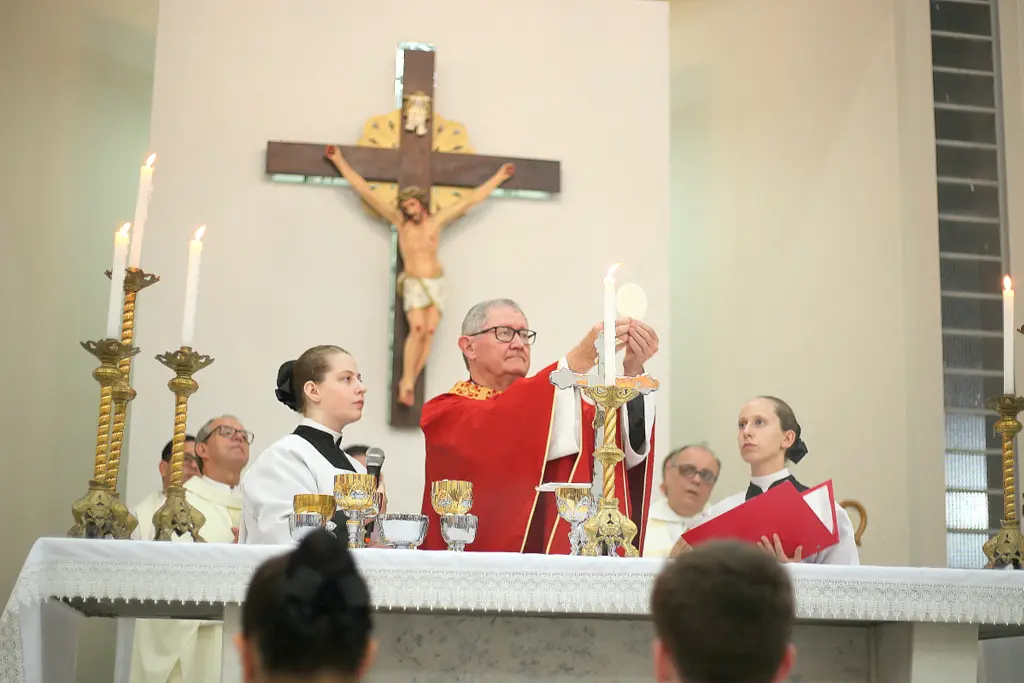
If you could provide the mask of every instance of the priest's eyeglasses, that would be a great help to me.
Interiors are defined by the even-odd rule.
[[[717,475],[712,471],[705,469],[699,469],[691,464],[681,464],[676,467],[681,477],[689,479],[699,474],[701,482],[710,486],[715,484],[717,480]]]
[[[243,429],[237,429],[231,426],[225,425],[221,425],[212,431],[212,433],[217,433],[228,439],[232,439],[238,436],[245,440],[248,444],[252,444],[254,440],[254,433]]]
[[[499,342],[506,343],[510,343],[517,334],[525,345],[532,345],[536,338],[536,332],[528,329],[517,329],[507,326],[494,326],[483,330],[470,336],[478,336],[489,332],[493,332],[495,337]]]

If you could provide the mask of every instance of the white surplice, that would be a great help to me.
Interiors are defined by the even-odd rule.
[[[293,542],[289,531],[288,516],[293,511],[293,499],[296,494],[323,494],[334,495],[334,480],[336,475],[352,471],[335,468],[307,439],[295,434],[288,434],[275,442],[262,452],[244,475],[240,485],[242,497],[242,523],[240,529],[239,542],[249,544],[289,544]],[[341,434],[305,417],[300,424],[328,433],[337,441],[341,439]],[[356,473],[366,473],[366,467],[345,453]]]
[[[668,500],[663,498],[658,500],[651,504],[646,529],[643,557],[648,558],[668,557],[675,544],[684,532],[698,525],[706,519],[706,512],[702,512],[692,516],[684,516],[677,513],[670,507]]]
[[[854,527],[846,511],[839,504],[834,503],[839,539],[836,544],[802,560],[807,563],[851,565],[859,565],[859,554],[856,544]],[[743,504],[746,500],[746,489],[744,491],[730,496],[715,504],[706,511],[707,520],[716,517]],[[773,474],[749,478],[751,483],[765,491],[774,483],[792,475],[787,468]]]
[[[137,619],[135,626],[130,683],[216,683],[220,681],[222,653],[222,622],[190,620],[151,620]],[[205,516],[205,522],[199,531],[200,536],[208,543],[231,543],[235,540],[232,528],[238,526],[241,516],[242,499],[239,489],[201,476],[194,476],[184,485],[187,501]],[[187,536],[173,537],[172,541],[191,543],[193,538]]]
[[[155,528],[153,524],[153,516],[164,503],[166,499],[166,493],[162,490],[158,490],[153,492],[141,501],[136,506],[132,511],[138,521],[138,525],[131,537],[136,540],[154,540],[155,536]]]

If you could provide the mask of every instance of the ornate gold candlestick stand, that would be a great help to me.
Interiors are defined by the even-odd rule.
[[[121,361],[138,353],[139,349],[114,339],[104,339],[97,341],[81,342],[82,347],[97,358],[101,364],[93,371],[93,376],[101,386],[93,478],[89,482],[87,494],[72,505],[72,512],[75,523],[67,533],[68,537],[87,538],[105,538],[109,536],[120,539],[129,538],[138,523],[114,492],[110,491],[104,482],[110,446],[110,419],[113,389],[121,374],[118,366]]]
[[[1014,438],[1023,428],[1017,416],[1024,407],[1024,397],[1007,394],[990,399],[989,406],[1001,413],[995,428],[1002,436],[1002,472],[1004,512],[1000,531],[983,545],[983,550],[989,561],[986,568],[1001,568],[1012,567],[1016,569],[1024,569],[1024,537],[1017,511],[1017,506],[1014,469],[1015,465]]]
[[[551,372],[550,381],[559,388],[579,387],[594,402],[597,409],[597,420],[601,420],[603,428],[596,436],[595,442],[600,442],[595,451],[594,457],[602,466],[602,485],[597,512],[586,521],[583,527],[587,540],[580,553],[585,556],[617,556],[617,548],[622,548],[627,557],[638,557],[638,552],[632,542],[637,533],[636,524],[626,515],[620,512],[616,495],[615,476],[616,466],[624,457],[623,451],[617,447],[615,437],[619,409],[640,394],[646,394],[657,389],[660,384],[648,375],[633,377],[617,377],[615,386],[604,386],[601,375],[578,375],[567,369]]]
[[[618,409],[640,394],[637,389],[630,387],[586,386],[582,391],[603,411],[603,443],[595,451],[595,458],[602,466],[603,487],[597,511],[584,525],[587,540],[580,553],[585,556],[615,555],[618,548],[623,547],[626,557],[638,557],[638,552],[632,543],[637,531],[637,526],[629,517],[620,513],[615,484],[615,467],[624,457],[623,451],[617,447],[615,439]]]
[[[175,397],[175,408],[171,463],[171,477],[164,505],[154,514],[153,521],[157,541],[170,541],[173,535],[191,535],[195,542],[205,542],[198,532],[205,523],[205,516],[187,502],[183,486],[184,449],[187,418],[187,399],[198,390],[199,384],[192,378],[195,373],[211,364],[215,360],[208,356],[200,355],[186,345],[175,351],[170,351],[155,358],[176,373],[167,384]]]
[[[121,375],[112,387],[113,415],[111,431],[109,455],[103,480],[109,489],[116,493],[122,452],[123,435],[128,403],[136,397],[136,392],[130,385],[131,356],[120,360],[119,367]],[[136,268],[127,268],[123,285],[124,295],[121,322],[121,343],[132,346],[134,338],[134,322],[137,293],[143,289],[159,281],[159,277]],[[106,271],[107,277],[111,276],[110,271]]]

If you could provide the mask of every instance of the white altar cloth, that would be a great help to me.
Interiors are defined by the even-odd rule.
[[[70,637],[73,666],[74,634],[66,619],[55,618],[42,639],[46,605],[61,601],[88,616],[222,618],[225,606],[241,604],[251,575],[264,560],[286,551],[287,547],[46,538],[37,541],[28,556],[0,620],[0,683],[49,683],[55,679],[49,670],[68,665],[59,658],[68,651],[64,638]],[[365,549],[356,554],[358,566],[370,585],[374,606],[380,610],[429,610],[460,613],[499,612],[507,614],[550,616],[610,615],[622,619],[646,619],[651,585],[664,560],[560,557],[498,553],[462,553]],[[977,624],[983,636],[994,637],[1018,632],[1024,623],[1024,572],[887,567],[787,564],[795,585],[799,619],[812,622]]]

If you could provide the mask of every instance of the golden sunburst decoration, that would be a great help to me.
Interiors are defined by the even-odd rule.
[[[362,134],[356,143],[357,146],[391,149],[399,148],[402,129],[401,122],[401,109],[396,109],[388,114],[371,117],[364,125]],[[474,150],[470,144],[466,130],[463,124],[445,119],[435,112],[432,116],[432,149],[437,152],[475,154]],[[434,213],[462,199],[465,195],[466,188],[435,186],[430,189],[430,212]],[[371,182],[370,186],[375,195],[388,205],[397,206],[398,183]],[[375,218],[383,218],[363,201],[363,208]]]

